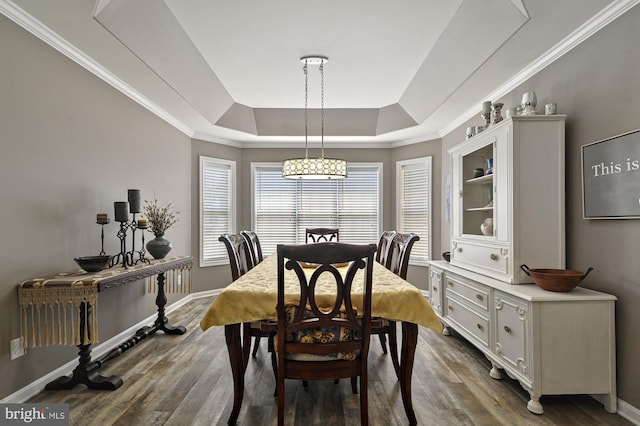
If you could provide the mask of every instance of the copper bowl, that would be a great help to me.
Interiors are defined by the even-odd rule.
[[[546,290],[557,292],[569,292],[579,285],[584,278],[593,270],[593,267],[589,267],[585,273],[579,271],[562,269],[530,269],[527,265],[523,264],[520,267],[538,286]]]

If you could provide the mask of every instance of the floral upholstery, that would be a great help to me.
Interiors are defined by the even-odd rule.
[[[286,338],[288,342],[311,343],[335,343],[343,341],[351,341],[356,339],[354,329],[347,327],[322,327],[305,329],[294,332]],[[337,359],[352,360],[356,359],[360,351],[353,351],[351,352],[322,355],[291,353],[287,354],[287,359],[307,361],[328,361]],[[290,303],[285,306],[286,320],[287,324],[290,324],[297,313],[299,308],[298,304]],[[310,319],[315,317],[310,309],[307,307],[303,314],[303,319]],[[346,318],[346,313],[342,312],[335,318]]]

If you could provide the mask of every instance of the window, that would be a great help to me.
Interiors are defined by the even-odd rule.
[[[431,184],[431,169],[432,157],[425,157],[415,159],[396,162],[396,202],[397,210],[396,214],[397,230],[401,232],[412,232],[420,235],[420,240],[415,243],[411,252],[410,264],[427,265],[427,261],[431,258],[431,199],[432,195]]]
[[[312,227],[334,227],[340,229],[340,241],[352,243],[377,243],[382,223],[381,192],[382,163],[352,163],[348,165],[348,178],[340,180],[290,180],[282,178],[282,167],[280,163],[252,163],[252,204],[253,220],[252,227],[259,235],[261,246],[265,255],[274,252],[277,244],[303,244],[305,240],[305,229]]]
[[[228,256],[224,244],[218,241],[219,236],[224,233],[231,233],[235,228],[235,178],[236,170],[234,161],[225,160],[201,156],[200,161],[200,261],[200,267],[219,265],[228,263]]]

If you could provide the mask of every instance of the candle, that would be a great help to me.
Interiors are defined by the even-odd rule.
[[[482,112],[485,113],[490,113],[491,111],[491,101],[484,101],[482,105]]]
[[[129,212],[132,213],[137,213],[141,212],[140,194],[140,190],[134,189],[129,189],[128,192]]]
[[[148,226],[148,220],[144,218],[142,218],[137,220],[137,228],[142,229],[146,229]]]
[[[98,213],[96,217],[96,222],[99,224],[108,224],[110,221],[108,215],[105,213]]]
[[[119,222],[124,222],[128,221],[129,217],[128,210],[129,212],[129,203],[126,201],[120,201],[118,202],[114,202],[114,204],[115,220]]]

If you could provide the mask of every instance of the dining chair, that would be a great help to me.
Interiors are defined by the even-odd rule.
[[[387,262],[385,266],[394,273],[404,279],[406,279],[411,251],[413,246],[420,238],[417,234],[408,232],[410,233],[397,233],[394,237],[389,247],[387,255]]]
[[[397,231],[391,230],[387,230],[382,233],[379,240],[377,248],[376,257],[376,261],[384,266],[386,265],[387,261],[387,256],[391,242],[393,238],[397,233]],[[377,329],[372,331],[372,334],[377,334],[379,338],[382,350],[384,354],[388,353],[387,349],[386,338],[387,332],[383,329]],[[386,324],[387,320],[383,320]]]
[[[305,243],[330,242],[339,242],[339,228],[306,228],[305,237]]]
[[[389,245],[385,267],[401,278],[406,279],[411,251],[415,242],[421,239],[416,233],[403,233],[397,232],[394,236]],[[389,344],[389,351],[391,354],[392,362],[398,378],[400,377],[400,366],[398,356],[396,322],[391,320],[385,319],[377,323],[381,325],[373,327],[372,334],[377,334],[380,338],[381,344],[386,341],[385,336],[388,336]],[[386,345],[383,345],[383,350],[386,354]]]
[[[254,266],[263,261],[263,255],[261,247],[257,233],[253,231],[247,230],[242,230],[241,233],[243,237],[247,240],[249,247],[250,252]]]
[[[276,357],[278,424],[284,425],[285,379],[306,380],[317,380],[351,378],[352,392],[357,394],[357,379],[359,377],[361,425],[368,425],[368,385],[367,364],[371,326],[371,297],[374,254],[376,249],[376,244],[362,245],[330,242],[322,244],[294,245],[277,245],[277,257],[278,293],[276,334],[273,338]],[[352,302],[352,283],[358,269],[364,270],[364,281],[362,291],[357,297],[363,301],[362,310],[356,309]],[[316,286],[336,286],[336,295],[331,306],[325,306],[316,299]],[[285,269],[294,272],[299,286],[299,297],[297,302],[291,302],[290,295],[286,294]],[[344,278],[333,265],[351,262]],[[313,269],[302,269],[304,264],[320,265]]]
[[[376,256],[376,261],[385,266],[387,261],[387,256],[391,242],[393,238],[398,232],[393,230],[389,230],[383,232],[380,237],[377,249]]]
[[[224,234],[219,237],[219,241],[223,242],[226,247],[229,259],[232,276],[232,280],[235,281],[255,266],[252,257],[248,239],[241,234]],[[254,346],[251,356],[255,357],[259,346],[261,337],[269,337],[268,333],[261,331],[259,322],[253,322],[244,324],[244,329],[247,341],[244,346],[250,348],[250,341],[251,337],[255,337]]]

